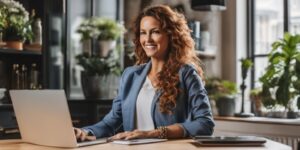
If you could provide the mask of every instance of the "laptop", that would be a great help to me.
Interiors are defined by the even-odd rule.
[[[267,141],[264,137],[250,136],[195,136],[194,139],[195,142],[203,146],[262,146]]]
[[[108,142],[106,138],[99,139],[95,141],[89,141],[78,143],[75,135],[68,106],[67,101],[64,90],[11,90],[9,91],[15,113],[21,135],[22,141],[39,145],[59,147],[77,147],[90,145],[104,143]]]

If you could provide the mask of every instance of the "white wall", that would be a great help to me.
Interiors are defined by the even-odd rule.
[[[241,67],[240,58],[246,58],[247,46],[247,5],[246,0],[228,0],[227,10],[223,12],[222,17],[222,57],[222,78],[237,82],[238,84],[238,88],[240,83],[242,83],[241,74]],[[250,88],[250,78],[249,75],[246,82],[247,88],[245,94],[245,108],[244,106],[246,112],[250,112],[249,92]],[[241,108],[241,94],[238,99],[236,107],[236,111],[239,112]]]

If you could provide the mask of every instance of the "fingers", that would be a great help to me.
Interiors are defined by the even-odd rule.
[[[74,128],[76,138],[82,140],[80,141],[91,140],[96,140],[96,137],[94,136],[88,136],[88,132],[87,134],[84,130],[78,128]]]
[[[115,135],[110,138],[112,140],[116,140],[125,139],[126,136],[128,136],[129,132],[121,132],[123,133],[119,133]]]
[[[119,133],[114,136],[111,137],[110,140],[119,140],[123,139],[127,140],[141,138],[147,138],[147,131],[141,131],[135,130],[131,132],[126,131],[126,132]]]
[[[76,138],[80,138],[80,136],[81,136],[83,131],[82,130],[78,128],[74,128]]]
[[[135,133],[131,133],[133,134],[129,134],[129,135],[125,137],[125,140],[135,139],[140,138],[142,138],[141,134]]]
[[[96,136],[87,136],[86,135],[85,140],[87,140],[91,141],[96,140]]]

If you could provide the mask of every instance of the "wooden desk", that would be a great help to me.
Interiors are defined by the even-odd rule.
[[[101,150],[169,150],[202,150],[200,149],[207,150],[241,150],[239,149],[248,150],[292,150],[291,147],[269,140],[265,144],[264,146],[256,147],[203,147],[194,145],[192,139],[185,139],[183,140],[172,140],[165,142],[148,144],[138,145],[121,145],[109,143],[89,146],[85,147],[77,148],[74,149],[83,150],[96,150],[94,149]],[[24,143],[12,143],[11,140],[1,140],[0,143],[0,149],[3,150],[60,150],[64,148],[60,148],[41,146]]]

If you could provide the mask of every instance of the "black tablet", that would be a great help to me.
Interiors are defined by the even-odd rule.
[[[201,145],[212,146],[224,146],[228,145],[229,146],[234,145],[241,146],[239,145],[250,146],[258,146],[262,145],[267,142],[266,138],[262,137],[252,136],[195,136],[194,139],[194,141]]]

